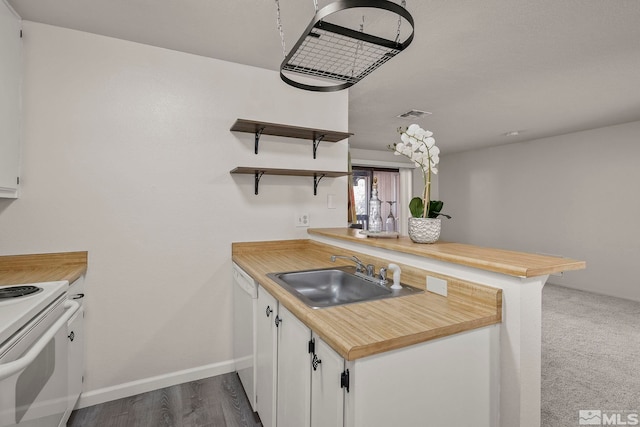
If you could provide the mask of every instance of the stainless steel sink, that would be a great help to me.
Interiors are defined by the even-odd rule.
[[[300,271],[273,273],[267,275],[300,300],[312,308],[321,308],[345,304],[418,294],[424,291],[402,284],[402,289],[396,290],[390,289],[390,284],[383,285],[357,275],[355,267],[348,266],[340,267]]]

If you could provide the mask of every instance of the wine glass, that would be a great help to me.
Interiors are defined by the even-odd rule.
[[[392,209],[393,211],[393,204],[397,203],[395,201],[387,201],[388,204],[389,202],[389,214],[386,220],[385,225],[385,230],[388,232],[395,232],[396,230],[396,220],[393,214]]]

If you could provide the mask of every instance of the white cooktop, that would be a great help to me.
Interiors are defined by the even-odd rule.
[[[0,346],[17,331],[50,304],[67,291],[68,285],[68,281],[56,281],[31,284],[4,286],[0,286],[0,288],[9,288],[17,286],[35,286],[42,289],[42,291],[32,294],[15,298],[4,299],[0,299]]]

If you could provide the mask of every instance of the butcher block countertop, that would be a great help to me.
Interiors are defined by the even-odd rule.
[[[424,257],[518,277],[533,277],[573,270],[586,269],[586,262],[565,258],[482,247],[464,244],[439,241],[433,244],[417,244],[411,241],[409,237],[403,236],[396,238],[372,238],[362,235],[358,229],[342,228],[324,228],[320,229],[308,229],[309,234],[358,243],[366,245]]]
[[[0,285],[11,285],[37,283],[66,280],[71,284],[86,272],[87,268],[87,252],[66,252],[64,253],[54,253],[44,254],[22,255],[0,256]]]
[[[268,277],[266,273],[292,271],[330,267],[338,265],[350,265],[349,261],[339,259],[334,263],[330,262],[331,255],[356,255],[366,264],[372,262],[377,268],[388,265],[388,260],[351,252],[341,248],[309,240],[287,240],[262,242],[232,243],[232,260],[248,273],[283,305],[348,361],[412,345],[501,322],[502,306],[502,290],[399,264],[402,270],[401,282],[424,290],[426,274],[448,280],[448,297],[425,291],[421,294],[317,309],[309,307]]]

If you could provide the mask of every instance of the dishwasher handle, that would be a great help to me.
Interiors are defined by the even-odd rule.
[[[48,343],[77,311],[80,307],[79,302],[68,300],[64,302],[65,311],[61,317],[56,321],[53,324],[22,357],[14,361],[0,365],[0,381],[24,369],[32,363]]]
[[[233,277],[235,286],[236,286],[252,298],[255,299],[257,298],[257,283],[245,272],[238,267],[234,265],[233,272]]]

